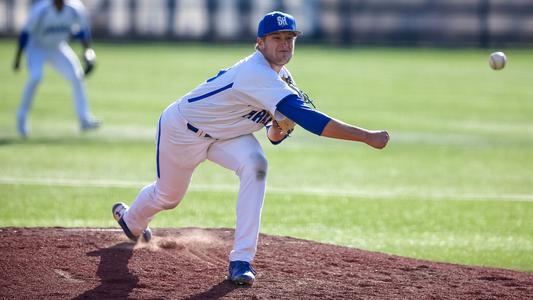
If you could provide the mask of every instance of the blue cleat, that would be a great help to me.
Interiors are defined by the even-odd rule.
[[[255,275],[257,274],[255,270],[249,262],[243,261],[231,261],[229,265],[229,273],[228,278],[236,284],[239,285],[249,285],[249,286],[253,285],[255,279]]]
[[[17,130],[20,136],[25,139],[26,138],[28,137],[28,131],[27,126],[26,117],[21,115],[17,115]]]
[[[81,122],[80,126],[81,130],[85,132],[97,129],[100,127],[101,127],[102,122],[100,120],[94,119],[89,119],[91,120],[86,120]]]
[[[131,240],[134,241],[138,241],[139,237],[140,236],[135,236],[129,229],[123,219],[123,217],[125,213],[129,208],[126,204],[122,203],[117,203],[113,205],[112,210],[114,218],[118,223],[127,237]],[[142,233],[143,241],[147,243],[151,240],[152,236],[152,232],[150,228],[146,228]]]

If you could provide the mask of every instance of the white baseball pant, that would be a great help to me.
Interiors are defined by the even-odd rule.
[[[235,172],[240,179],[240,187],[238,195],[236,210],[236,222],[234,242],[234,247],[229,256],[230,261],[238,260],[251,262],[256,254],[261,215],[266,185],[267,163],[262,147],[253,135],[249,134],[226,140],[218,140],[211,138],[199,136],[187,127],[187,121],[180,115],[177,103],[172,103],[163,113],[159,122],[156,141],[158,177],[155,182],[143,188],[123,218],[131,232],[135,235],[140,235],[156,213],[166,209],[171,209],[177,206],[185,195],[196,167],[202,162],[207,159]]]
[[[89,108],[85,89],[83,81],[84,76],[82,67],[75,53],[65,41],[56,48],[44,48],[28,45],[26,52],[27,62],[29,73],[29,77],[26,83],[23,93],[22,100],[17,113],[20,120],[25,120],[28,113],[31,108],[34,97],[37,87],[42,79],[44,63],[49,62],[65,79],[69,81],[72,87],[76,112],[81,124],[91,120],[91,114]]]

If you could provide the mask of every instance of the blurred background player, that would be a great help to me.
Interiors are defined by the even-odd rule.
[[[93,69],[95,58],[95,54],[90,45],[91,36],[87,14],[85,8],[81,2],[76,0],[41,0],[32,6],[30,14],[22,31],[19,36],[19,42],[13,67],[15,71],[19,71],[22,52],[26,49],[26,54],[29,77],[24,88],[20,105],[17,112],[17,130],[22,137],[27,137],[28,133],[27,116],[31,108],[36,89],[42,79],[44,63],[49,62],[72,86],[76,112],[79,119],[81,131],[96,129],[100,126],[100,122],[91,115],[84,84],[84,76],[90,73]],[[85,70],[82,66],[78,58],[67,42],[72,37],[82,41]]]
[[[234,244],[229,256],[229,279],[240,285],[252,285],[257,274],[251,264],[256,254],[261,215],[266,186],[267,160],[260,144],[252,133],[266,127],[268,139],[275,145],[286,139],[287,135],[276,121],[287,117],[309,131],[320,136],[363,142],[377,149],[385,147],[389,139],[387,131],[371,131],[341,122],[309,107],[303,100],[303,94],[296,88],[286,65],[293,56],[296,37],[300,32],[296,30],[296,23],[291,15],[276,11],[265,15],[258,27],[255,53],[210,78],[179,100],[167,107],[159,121],[156,146],[157,178],[155,182],[143,188],[130,208],[124,203],[116,203],[112,209],[114,217],[130,239],[137,240],[142,236],[147,242],[152,235],[148,225],[155,214],[163,210],[175,208],[185,195],[196,167],[206,159],[235,172],[241,181],[237,201]]]

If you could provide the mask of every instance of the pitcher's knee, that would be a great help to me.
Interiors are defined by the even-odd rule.
[[[156,200],[159,204],[159,205],[162,209],[167,210],[173,209],[178,206],[178,205],[181,201],[183,196],[182,194],[172,193],[162,193],[158,192],[157,194],[156,192]]]
[[[175,208],[180,203],[181,199],[176,197],[170,197],[166,196],[168,197],[158,197],[158,199],[157,199],[159,203],[161,208],[165,210],[170,210]]]
[[[243,170],[243,172],[252,173],[258,181],[259,180],[264,180],[266,177],[268,169],[268,162],[264,155],[261,153],[256,153],[252,155],[251,155],[248,160],[244,163]]]
[[[173,209],[178,206],[179,202],[179,201],[177,202],[165,202],[163,203],[163,207],[165,210],[169,210]]]

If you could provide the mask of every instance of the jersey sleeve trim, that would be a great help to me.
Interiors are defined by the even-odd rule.
[[[305,129],[317,135],[321,135],[325,127],[331,119],[330,117],[323,113],[313,109],[304,103],[302,99],[297,96],[293,94],[286,97],[281,100],[276,106],[277,110],[290,119]]]
[[[74,35],[73,36],[74,39],[77,39],[83,41],[89,42],[91,39],[91,35],[89,30],[88,29],[85,29],[81,30]]]

